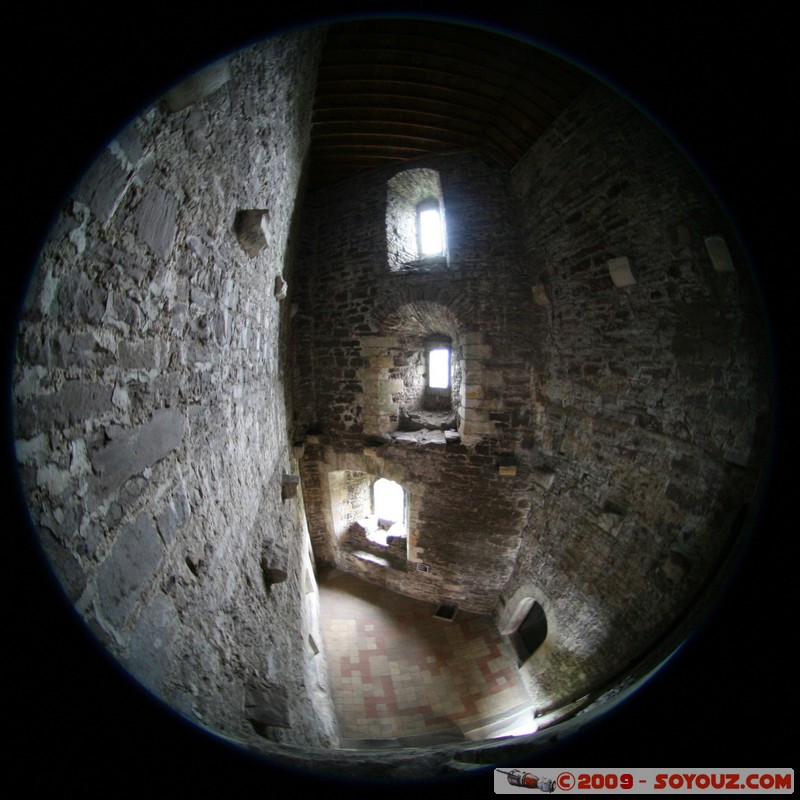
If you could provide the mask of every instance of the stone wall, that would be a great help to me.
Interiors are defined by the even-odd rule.
[[[306,209],[294,333],[296,371],[294,437],[306,443],[301,464],[310,531],[318,559],[415,597],[495,614],[502,626],[514,618],[521,603],[539,602],[548,618],[548,639],[522,669],[540,711],[559,706],[608,681],[674,625],[718,567],[754,488],[766,453],[768,360],[747,265],[713,196],[679,152],[631,106],[596,86],[567,111],[511,174],[466,153],[414,165],[439,173],[448,242],[446,260],[397,266],[386,239],[387,187],[396,170],[363,177],[311,197]],[[406,569],[353,556],[332,533],[328,473],[348,469],[377,476],[401,473],[410,508]],[[414,405],[424,338],[437,333],[451,337],[460,383],[455,430],[406,432],[407,410]],[[710,258],[721,237],[727,246],[731,263]]]
[[[67,204],[44,250],[23,315],[14,385],[17,454],[34,524],[66,592],[101,641],[148,687],[192,720],[266,751],[299,744],[303,754],[336,742],[336,731],[319,641],[313,561],[343,569],[407,595],[494,615],[509,634],[534,599],[547,615],[548,638],[522,668],[540,713],[570,702],[610,680],[675,623],[714,573],[753,494],[765,455],[767,358],[745,261],[714,199],[678,152],[632,108],[602,89],[592,89],[560,118],[511,175],[482,159],[465,153],[416,163],[440,193],[447,234],[446,256],[428,259],[397,258],[387,220],[388,185],[398,170],[371,174],[300,200],[318,37],[307,32],[275,39],[214,66],[135,120],[98,158]],[[333,506],[341,473],[366,493],[367,480],[383,476],[402,483],[407,497],[407,539],[381,546],[337,536]],[[451,339],[454,368],[450,418],[437,420],[424,412],[424,341],[436,333]]]
[[[401,269],[393,258],[392,225],[387,232],[387,201],[398,171],[369,175],[311,197],[305,210],[293,336],[295,348],[295,438],[305,441],[302,469],[310,530],[317,558],[412,596],[489,613],[511,572],[530,505],[530,469],[501,474],[500,469],[529,436],[532,356],[531,299],[519,304],[519,286],[526,282],[507,174],[478,157],[466,154],[415,164],[414,173],[439,175],[447,235],[447,258],[411,262]],[[344,468],[401,481],[408,495],[409,517],[406,569],[383,567],[343,550],[332,529],[327,474]],[[453,362],[452,417],[418,414],[424,407],[425,340],[436,333],[451,338]]]
[[[735,237],[713,196],[678,150],[632,106],[603,90],[593,89],[563,115],[517,167],[512,178],[520,209],[520,225],[539,334],[532,343],[541,426],[534,431],[530,457],[541,477],[532,488],[534,512],[524,533],[513,576],[502,594],[497,614],[506,617],[523,598],[531,596],[543,604],[551,631],[550,642],[522,668],[537,699],[543,707],[575,697],[624,668],[684,613],[717,569],[753,497],[768,448],[769,359],[751,274]],[[723,237],[731,257],[730,264],[713,264],[706,238]]]
[[[29,291],[18,341],[14,389],[17,456],[34,526],[67,593],[98,638],[147,688],[192,720],[239,741],[326,745],[336,737],[323,654],[318,654],[317,594],[301,496],[283,476],[297,472],[287,432],[285,334],[288,316],[284,281],[290,276],[292,215],[301,191],[319,34],[306,31],[273,39],[221,61],[168,93],[158,105],[141,114],[105,149],[75,189],[48,240]],[[255,227],[241,227],[242,210]]]

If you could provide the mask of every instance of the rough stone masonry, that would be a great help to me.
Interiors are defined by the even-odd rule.
[[[299,200],[319,31],[275,38],[229,58],[179,87],[139,117],[105,149],[74,192],[50,236],[30,288],[19,337],[15,385],[17,453],[33,521],[70,597],[97,636],[139,680],[189,719],[245,744],[292,743],[326,746],[337,738],[323,654],[315,654],[310,641],[319,641],[317,599],[301,497],[283,498],[283,475],[297,472],[288,435],[284,328],[288,310],[273,289],[288,270],[292,217]],[[236,235],[239,214],[259,209],[260,246]]]
[[[306,442],[302,462],[308,520],[316,558],[413,597],[495,615],[502,627],[528,597],[544,607],[550,633],[545,645],[520,668],[540,709],[566,705],[627,667],[687,611],[735,537],[747,499],[753,496],[765,455],[769,395],[763,331],[757,330],[758,308],[746,262],[712,194],[668,140],[628,104],[600,87],[591,88],[560,117],[510,174],[474,154],[452,155],[364,176],[310,196],[305,204],[295,334],[295,440]],[[407,562],[385,566],[331,526],[332,479],[340,470],[400,480],[408,495]],[[425,267],[398,268],[392,185],[418,173],[438,175],[447,230],[447,258]],[[419,408],[426,337],[440,333],[451,340],[454,372],[452,435],[405,432]],[[705,241],[716,236],[730,243],[736,268],[719,270]]]
[[[384,775],[446,770],[455,750],[341,753],[319,635],[315,567],[333,565],[413,597],[493,615],[502,631],[513,631],[520,609],[538,601],[547,619],[547,640],[520,668],[540,718],[604,689],[680,622],[723,560],[759,479],[769,406],[766,345],[745,260],[712,194],[668,141],[632,108],[604,88],[592,87],[569,108],[509,174],[471,152],[415,163],[441,198],[447,233],[447,256],[424,263],[405,261],[387,223],[389,188],[398,167],[305,196],[301,172],[308,147],[319,30],[281,36],[230,57],[175,89],[111,142],[75,190],[48,239],[29,292],[20,329],[14,385],[16,452],[34,526],[70,599],[99,639],[145,685],[189,719],[247,746],[313,767]],[[407,539],[362,555],[334,527],[336,488],[346,479],[363,491],[380,476],[401,483],[407,496]],[[452,345],[452,396],[441,426],[424,416],[425,340],[445,336]]]

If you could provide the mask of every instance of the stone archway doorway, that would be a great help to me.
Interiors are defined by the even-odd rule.
[[[518,611],[515,616],[519,621],[516,628],[509,637],[519,659],[519,664],[523,663],[538,650],[547,637],[548,631],[547,619],[543,607],[532,598],[525,598],[522,602]]]

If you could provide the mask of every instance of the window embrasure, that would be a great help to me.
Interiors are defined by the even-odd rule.
[[[328,473],[333,527],[338,546],[350,551],[359,551],[365,549],[377,554],[386,549],[392,550],[392,561],[405,560],[408,518],[406,490],[402,484],[383,477],[378,477],[364,472],[340,470]]]
[[[427,168],[416,168],[402,171],[388,180],[386,217],[387,249],[390,268],[395,271],[414,269],[425,269],[447,265],[447,241],[444,208],[439,173],[435,170]]]

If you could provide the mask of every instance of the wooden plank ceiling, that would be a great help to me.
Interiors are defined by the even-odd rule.
[[[342,22],[330,26],[322,54],[315,94],[310,151],[310,187],[320,188],[367,171],[431,155],[469,150],[482,152],[504,168],[512,168],[532,144],[591,79],[583,71],[523,41],[473,27],[438,22],[403,19],[380,19]]]

